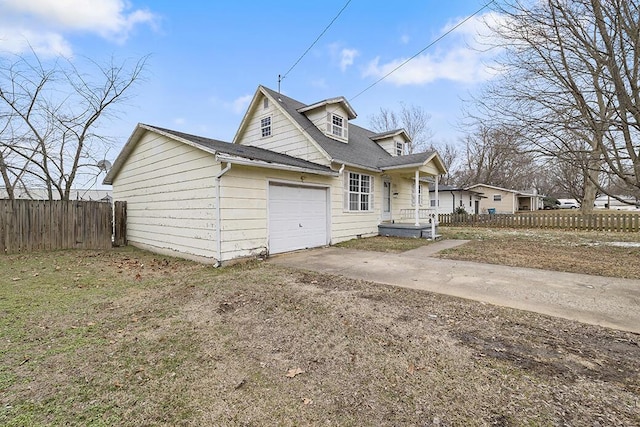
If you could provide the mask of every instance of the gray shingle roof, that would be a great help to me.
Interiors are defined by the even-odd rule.
[[[381,170],[388,167],[396,167],[404,165],[412,165],[423,162],[434,154],[433,152],[416,154],[405,156],[392,156],[371,139],[379,134],[356,125],[349,123],[348,143],[341,142],[328,137],[321,131],[303,114],[297,111],[307,106],[302,103],[263,86],[264,90],[277,100],[284,109],[320,146],[335,162],[359,166],[370,169]]]
[[[164,128],[148,125],[143,125],[149,128],[155,129],[166,134],[172,135],[218,152],[251,160],[256,160],[271,163],[279,164],[330,173],[332,171],[329,167],[287,155],[257,147],[237,144],[211,139]]]

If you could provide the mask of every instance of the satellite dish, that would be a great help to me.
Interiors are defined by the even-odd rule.
[[[105,159],[97,162],[97,167],[102,171],[108,172],[111,168],[112,166],[111,162]]]

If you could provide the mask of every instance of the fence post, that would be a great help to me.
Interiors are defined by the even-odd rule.
[[[126,230],[127,214],[127,201],[116,201],[114,204],[114,246],[126,246],[127,244]]]

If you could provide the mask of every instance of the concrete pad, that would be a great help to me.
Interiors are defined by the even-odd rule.
[[[423,290],[530,311],[631,332],[640,333],[640,280],[623,279],[557,272],[528,268],[519,268],[472,262],[440,259],[431,257],[438,250],[455,246],[461,241],[447,240],[399,254],[372,252],[330,247],[280,255],[270,258],[270,262],[280,265],[365,280],[397,286]]]

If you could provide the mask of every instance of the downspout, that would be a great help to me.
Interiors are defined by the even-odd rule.
[[[227,163],[227,166],[223,169],[215,176],[216,188],[216,224],[217,236],[216,243],[217,247],[218,263],[218,267],[222,265],[222,256],[221,252],[222,248],[221,229],[221,187],[220,185],[221,177],[230,170],[232,165],[231,163]]]
[[[419,170],[416,170],[415,173],[414,183],[415,185],[415,202],[414,206],[415,206],[414,212],[415,216],[415,226],[420,226],[419,217]]]

